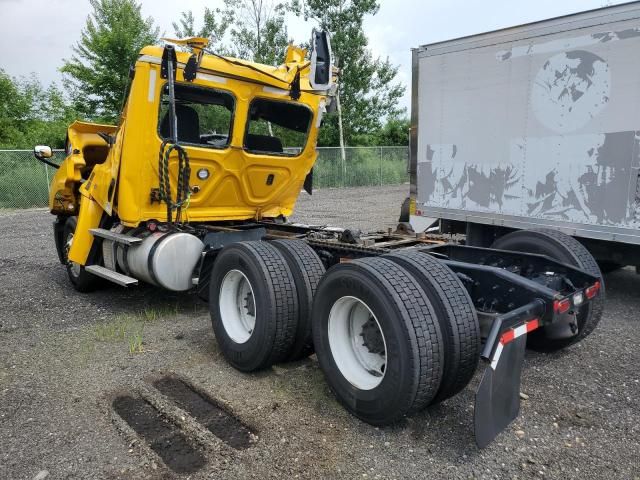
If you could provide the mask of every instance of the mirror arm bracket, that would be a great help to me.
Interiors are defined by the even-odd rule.
[[[36,157],[36,159],[45,164],[55,169],[59,169],[60,166],[46,159],[38,157]]]

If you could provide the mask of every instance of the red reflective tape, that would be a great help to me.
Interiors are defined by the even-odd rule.
[[[515,336],[515,332],[512,328],[502,334],[500,341],[500,343],[505,344],[506,344],[514,340]]]
[[[534,319],[516,327],[511,329],[503,333],[500,339],[501,344],[505,345],[517,338],[530,332],[536,329],[540,326],[538,319]]]
[[[540,324],[538,319],[535,319],[531,321],[526,323],[527,329],[527,333],[528,333],[540,327]]]
[[[492,357],[490,367],[495,370],[499,361],[504,346],[515,339],[532,331],[540,327],[539,319],[537,318],[504,332],[501,336],[497,347]]]

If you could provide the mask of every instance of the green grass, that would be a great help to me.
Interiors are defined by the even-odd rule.
[[[179,307],[177,303],[173,306],[163,306],[156,308],[152,308],[148,307],[137,313],[124,313],[115,315],[110,321],[100,324],[95,327],[95,339],[102,342],[112,342],[116,343],[127,342],[131,354],[141,353],[144,352],[144,347],[143,336],[145,325],[163,319],[175,317],[179,314]]]
[[[97,340],[105,342],[122,342],[126,341],[129,347],[129,354],[140,353],[144,352],[143,343],[143,335],[146,318],[146,313],[136,315],[126,314],[117,315],[112,321],[96,326],[96,336]]]
[[[159,319],[164,318],[168,318],[175,317],[179,315],[179,306],[177,302],[174,306],[165,305],[155,308],[145,308],[141,313],[140,311],[139,317],[145,322],[153,322]]]
[[[159,317],[159,314],[157,310],[148,308],[145,308],[141,315],[145,322],[152,322],[156,321]]]
[[[141,319],[139,315],[123,314],[119,314],[112,320],[106,323],[101,324],[96,327],[96,338],[101,341],[108,342],[116,342],[125,340],[127,333],[133,329],[136,324],[141,323]]]
[[[134,329],[126,335],[129,347],[129,354],[144,353],[143,342],[143,338],[144,322],[136,325]]]

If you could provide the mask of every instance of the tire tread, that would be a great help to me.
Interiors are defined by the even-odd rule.
[[[400,264],[410,271],[413,269],[420,270],[415,276],[434,304],[440,303],[441,310],[444,314],[439,320],[443,336],[447,339],[444,344],[445,367],[440,389],[433,403],[439,403],[461,391],[471,380],[478,366],[481,346],[478,318],[472,301],[466,289],[452,270],[430,255],[424,253],[399,250],[384,257]],[[410,263],[412,267],[407,267],[406,263]]]
[[[385,258],[377,257],[369,257],[351,262],[355,264],[365,265],[368,270],[376,275],[378,281],[384,284],[394,292],[399,298],[398,307],[406,312],[405,321],[415,334],[417,347],[417,361],[412,363],[417,370],[411,373],[414,378],[418,378],[415,394],[407,406],[405,414],[410,414],[423,409],[431,402],[437,393],[442,379],[443,363],[443,345],[441,332],[432,308],[423,293],[417,281],[407,270]]]
[[[284,257],[292,271],[297,270],[299,278],[303,280],[304,285],[296,284],[298,295],[299,310],[297,322],[295,339],[290,352],[287,357],[286,361],[294,361],[305,358],[314,353],[311,325],[311,318],[312,303],[318,285],[326,270],[322,262],[316,253],[304,240],[276,240],[269,243],[277,248]]]

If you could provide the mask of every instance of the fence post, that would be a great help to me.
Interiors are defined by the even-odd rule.
[[[341,169],[342,187],[345,188],[347,187],[347,178],[346,157],[346,150],[343,144],[340,148],[341,160]]]
[[[379,185],[381,186],[383,185],[382,170],[383,172],[382,163],[383,159],[382,152],[382,146],[379,146]]]

